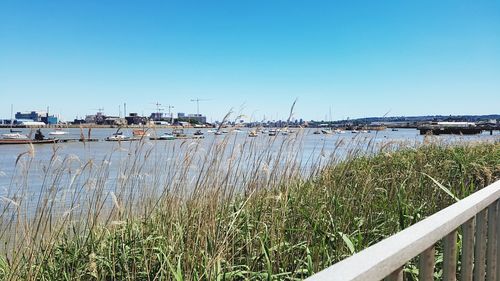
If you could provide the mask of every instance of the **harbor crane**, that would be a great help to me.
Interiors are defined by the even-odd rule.
[[[161,119],[160,112],[161,111],[165,110],[159,106],[163,105],[158,102],[157,102],[152,104],[156,105],[156,118],[154,119]]]
[[[102,107],[98,107],[100,108],[95,108],[90,110],[97,110],[97,113],[101,113],[102,114],[104,110],[104,108]]]
[[[174,120],[173,113],[171,111],[172,108],[173,110],[174,106],[170,105],[165,106],[168,108],[168,112],[171,118],[171,124],[175,123],[174,122]]]
[[[197,99],[193,99],[189,100],[192,102],[196,102],[197,104],[197,114],[199,117],[200,112],[199,114],[199,102],[202,101],[208,101],[211,99],[205,99],[195,98]]]

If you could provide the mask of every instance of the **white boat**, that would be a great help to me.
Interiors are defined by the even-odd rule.
[[[68,132],[59,130],[57,130],[55,131],[49,132],[49,135],[64,135],[68,134]]]
[[[120,132],[121,133],[114,133],[113,135],[106,138],[106,141],[123,141],[128,140],[131,138],[129,137],[124,135]]]
[[[164,140],[174,140],[177,138],[171,133],[164,133],[163,135],[159,136],[159,139]]]
[[[333,133],[331,129],[322,129],[321,132],[323,134],[332,134]]]
[[[24,135],[25,134],[15,133],[5,133],[7,134],[2,134],[2,138],[5,139],[28,139],[28,136]]]

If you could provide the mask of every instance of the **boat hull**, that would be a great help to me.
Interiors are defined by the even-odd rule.
[[[40,140],[20,139],[0,139],[0,145],[5,145],[12,144],[10,145],[21,144],[47,144],[56,143],[60,140],[54,139]]]

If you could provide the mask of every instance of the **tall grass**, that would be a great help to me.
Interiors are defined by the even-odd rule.
[[[450,145],[429,143],[418,146],[398,143],[375,144],[365,140],[338,141],[329,155],[318,146],[318,157],[308,158],[302,155],[300,143],[304,135],[299,133],[288,137],[278,136],[266,140],[248,139],[240,143],[233,137],[227,136],[207,144],[207,140],[152,144],[146,141],[119,146],[102,160],[82,160],[77,157],[60,155],[56,145],[52,158],[40,166],[34,159],[35,151],[33,147],[18,157],[17,170],[6,195],[2,197],[0,232],[3,249],[0,261],[0,277],[5,280],[253,280],[302,279],[392,234],[453,203],[454,199],[434,183],[433,178],[460,199],[500,178],[500,143]],[[35,171],[40,180],[34,190],[30,179]]]

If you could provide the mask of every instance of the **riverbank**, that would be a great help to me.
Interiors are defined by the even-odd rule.
[[[7,250],[0,263],[0,277],[22,280],[108,280],[112,279],[165,280],[301,279],[396,232],[453,203],[455,199],[433,182],[433,178],[447,188],[455,197],[461,198],[500,178],[500,144],[496,142],[457,145],[425,144],[418,148],[409,148],[394,152],[381,148],[378,154],[371,156],[354,151],[340,162],[332,158],[326,168],[320,168],[308,179],[295,173],[293,157],[278,171],[250,166],[243,192],[237,192],[231,183],[233,179],[219,178],[209,172],[219,163],[211,161],[202,167],[208,173],[193,180],[201,182],[189,196],[184,196],[182,190],[172,189],[141,197],[136,205],[130,205],[117,194],[112,193],[105,200],[98,191],[89,204],[94,207],[84,216],[72,216],[71,209],[54,217],[49,205],[39,201],[36,219],[17,226],[18,244],[15,253]],[[107,181],[106,171],[95,173],[96,180]],[[111,212],[102,211],[105,201],[113,204]],[[4,229],[10,218],[3,216]],[[240,169],[237,162],[228,169]],[[2,232],[2,240],[6,239],[7,232]],[[271,156],[266,154],[261,157],[266,159]]]

